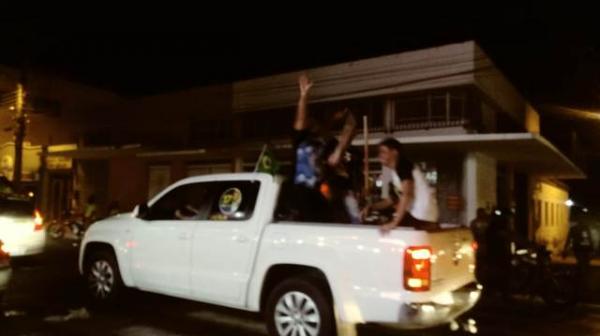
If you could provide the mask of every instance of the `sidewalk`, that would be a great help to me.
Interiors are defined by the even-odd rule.
[[[591,265],[589,269],[589,273],[586,277],[585,282],[585,287],[583,299],[584,303],[595,304],[600,304],[600,258],[596,258],[591,260]],[[567,258],[557,257],[553,257],[552,261],[554,264],[567,266],[571,267],[575,267],[576,263],[576,260],[574,256],[568,256]]]
[[[551,261],[555,264],[570,265],[574,265],[576,264],[576,260],[574,256],[569,256],[566,258],[559,257],[553,256]],[[594,258],[596,259],[592,259],[591,264],[592,267],[600,267],[600,258]]]

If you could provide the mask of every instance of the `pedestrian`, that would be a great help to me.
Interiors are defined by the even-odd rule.
[[[482,264],[485,265],[484,276],[484,285],[489,285],[491,288],[496,290],[505,297],[510,296],[510,289],[509,285],[511,277],[511,266],[513,237],[514,235],[513,214],[511,210],[506,208],[497,208],[493,210],[494,215],[490,219],[488,228],[486,229],[485,234],[482,238],[486,247],[486,257]]]
[[[584,280],[588,273],[594,250],[593,248],[592,235],[590,227],[584,217],[582,216],[570,227],[567,240],[562,254],[563,258],[567,257],[568,252],[572,250],[576,260],[577,266],[576,265],[577,289],[577,294],[580,295],[584,286]]]
[[[92,223],[97,217],[97,211],[96,196],[92,193],[88,198],[86,204],[84,208],[83,217],[84,222],[86,226]]]
[[[476,264],[477,278],[481,280],[484,276],[483,272],[486,266],[485,259],[486,259],[487,247],[486,235],[490,220],[489,215],[484,208],[478,208],[476,212],[476,216],[470,223],[470,227],[475,241],[477,245],[476,254]]]
[[[484,208],[478,208],[476,212],[476,216],[470,223],[470,228],[472,232],[473,236],[475,240],[478,244],[480,248],[485,244],[485,235],[489,225],[489,216]]]

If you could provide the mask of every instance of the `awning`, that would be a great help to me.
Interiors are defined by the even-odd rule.
[[[541,177],[549,177],[559,179],[581,179],[586,177],[582,170],[559,150],[541,135],[530,133],[508,133],[504,134],[466,134],[395,137],[404,145],[407,152],[412,157],[439,155],[447,156],[453,154],[461,155],[475,152],[484,154],[494,158],[500,163],[511,164],[516,171],[535,174]],[[78,159],[104,159],[120,156],[129,156],[141,158],[170,157],[187,157],[202,158],[208,160],[220,158],[224,159],[231,158],[234,152],[243,155],[252,160],[262,148],[262,144],[249,142],[242,145],[219,148],[207,148],[172,151],[151,151],[138,146],[122,147],[92,147],[70,150],[49,152],[48,156],[63,156]],[[291,147],[288,140],[271,141],[272,148],[276,150],[287,150]],[[376,146],[379,141],[390,135],[379,133],[370,135],[370,146]],[[364,140],[359,136],[353,141],[353,145],[364,145]]]
[[[511,164],[516,171],[534,174],[544,177],[550,177],[560,179],[581,179],[586,177],[583,171],[557,148],[541,135],[530,133],[506,133],[504,134],[469,134],[398,137],[398,139],[404,146],[409,155],[440,153],[461,153],[478,152],[494,158],[501,163]],[[375,134],[370,137],[370,144],[374,145],[384,136]],[[364,140],[360,138],[354,141],[353,145],[364,145]]]
[[[63,150],[57,150],[48,152],[47,156],[59,156],[82,160],[91,160],[106,159],[114,157],[134,155],[144,150],[138,145],[128,145],[130,146],[116,147],[109,146],[105,147],[87,147]]]

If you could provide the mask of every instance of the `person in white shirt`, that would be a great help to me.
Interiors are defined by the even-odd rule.
[[[392,137],[382,141],[379,146],[379,159],[382,165],[382,201],[374,204],[365,209],[362,213],[368,213],[370,209],[377,210],[393,207],[395,211],[391,221],[381,226],[382,233],[386,233],[399,226],[415,227],[421,229],[433,229],[438,227],[439,211],[435,194],[426,179],[421,169],[406,158],[401,143]],[[390,195],[392,191],[399,196],[395,202]]]

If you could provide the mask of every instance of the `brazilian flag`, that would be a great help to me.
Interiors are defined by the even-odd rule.
[[[255,168],[255,172],[259,172],[266,173],[273,175],[275,175],[279,172],[280,168],[280,164],[275,158],[272,151],[267,144],[265,145],[260,155]]]

